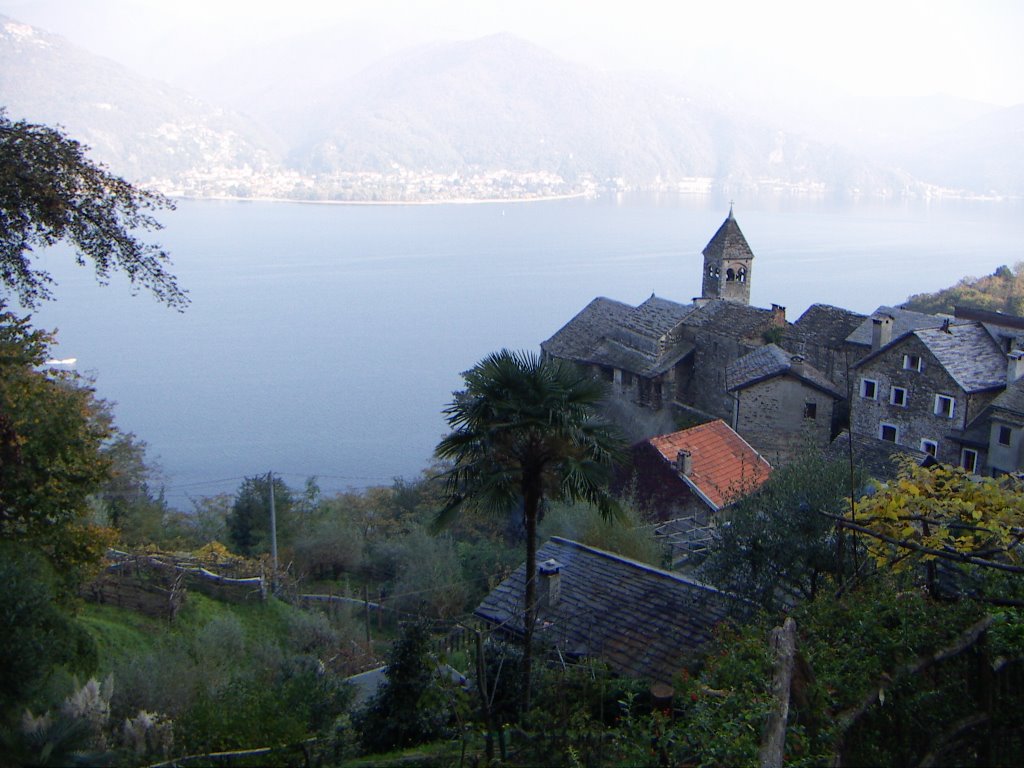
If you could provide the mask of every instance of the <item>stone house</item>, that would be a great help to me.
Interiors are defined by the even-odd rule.
[[[853,369],[855,387],[851,409],[851,430],[854,434],[874,437],[923,452],[944,463],[962,466],[973,472],[982,470],[986,453],[974,432],[975,422],[1007,384],[1007,355],[982,323],[945,320],[940,326],[914,329],[887,341],[893,325],[893,317],[879,316],[872,320],[876,349],[858,362]]]
[[[969,432],[968,439],[973,438],[973,443],[965,443],[965,449],[981,447],[987,456],[986,469],[993,475],[1024,472],[1024,377],[1024,352],[1016,350],[1008,354],[1007,383],[1005,390],[995,397]]]
[[[740,599],[682,575],[566,539],[553,537],[537,550],[538,612],[534,636],[537,642],[553,649],[561,660],[591,658],[604,660],[617,674],[672,686],[688,657],[696,653],[710,640],[716,625],[749,609]],[[524,564],[490,593],[475,610],[475,615],[509,639],[521,639],[524,629],[524,602],[526,569]]]
[[[811,365],[800,355],[792,354],[774,344],[758,348],[733,363],[727,368],[726,383],[735,400],[732,427],[773,463],[785,463],[809,447],[824,448],[828,446],[838,428],[836,404],[844,399],[843,393],[826,376]]]
[[[615,484],[617,491],[630,493],[645,513],[660,522],[689,517],[699,526],[707,525],[714,515],[740,498],[757,490],[770,476],[771,466],[751,445],[720,419],[693,427],[641,441],[631,447],[629,466],[622,471]]]

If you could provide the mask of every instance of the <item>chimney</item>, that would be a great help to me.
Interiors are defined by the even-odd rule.
[[[793,372],[797,374],[802,374],[804,371],[804,366],[805,358],[800,355],[793,355],[790,359],[790,367]]]
[[[540,576],[538,587],[538,609],[551,608],[558,604],[560,599],[560,570],[562,566],[553,557],[538,565],[538,572]]]
[[[893,325],[894,320],[891,316],[883,314],[872,318],[872,335],[871,350],[876,351],[882,347],[890,343],[892,339]]]
[[[1015,349],[1008,354],[1007,377],[1007,385],[1009,386],[1024,376],[1024,351],[1019,349]]]
[[[773,303],[771,308],[772,316],[771,322],[774,327],[785,327],[786,323],[786,307]]]
[[[685,450],[680,450],[677,452],[676,463],[676,468],[678,472],[684,476],[689,476],[692,472],[692,456],[690,452]]]

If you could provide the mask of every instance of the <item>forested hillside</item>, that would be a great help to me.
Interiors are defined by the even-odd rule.
[[[1024,262],[1019,262],[1012,269],[1004,265],[999,267],[993,274],[981,277],[964,277],[955,285],[937,292],[912,295],[902,306],[907,309],[928,313],[953,313],[955,306],[971,307],[1020,316],[1024,314]]]

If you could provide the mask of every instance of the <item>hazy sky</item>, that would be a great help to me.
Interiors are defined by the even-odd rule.
[[[77,44],[120,61],[147,74],[172,81],[184,79],[196,60],[213,60],[242,46],[337,28],[339,44],[348,48],[355,66],[378,52],[386,53],[416,42],[473,38],[496,32],[511,32],[582,62],[612,69],[634,68],[657,69],[738,86],[799,90],[804,87],[886,96],[924,95],[940,92],[1006,106],[1024,102],[1024,3],[1020,0],[778,0],[573,1],[543,0],[368,0],[360,3],[341,0],[0,0],[0,12],[65,36]]]

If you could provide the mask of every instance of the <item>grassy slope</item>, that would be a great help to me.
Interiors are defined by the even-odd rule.
[[[141,656],[155,650],[162,637],[169,633],[190,637],[215,618],[231,615],[239,621],[249,641],[264,640],[279,643],[286,642],[290,618],[302,610],[275,599],[262,603],[235,604],[218,601],[198,593],[189,593],[188,599],[173,623],[144,616],[130,610],[108,605],[86,604],[79,619],[98,644],[100,672],[105,675],[122,659],[132,656]]]

